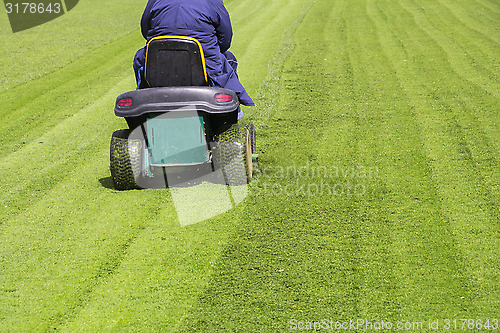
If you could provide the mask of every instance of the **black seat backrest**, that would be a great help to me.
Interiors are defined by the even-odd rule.
[[[151,39],[147,45],[145,71],[144,75],[150,87],[190,86],[207,86],[208,84],[204,56],[202,48],[199,42],[195,39],[190,37],[176,36],[162,36]]]

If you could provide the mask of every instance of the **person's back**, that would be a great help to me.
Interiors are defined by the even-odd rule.
[[[149,0],[141,20],[141,31],[147,41],[158,36],[175,35],[192,37],[198,40],[203,48],[208,75],[214,85],[230,89],[236,92],[242,105],[255,105],[239,81],[235,71],[236,63],[230,64],[235,58],[228,50],[230,46],[232,37],[232,30],[229,15],[223,4],[222,0]],[[134,62],[134,67],[137,76],[140,67],[144,66],[145,56],[145,50],[141,49],[137,52]]]

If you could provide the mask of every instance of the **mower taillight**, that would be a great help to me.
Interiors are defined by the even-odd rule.
[[[121,107],[128,107],[132,105],[132,99],[130,98],[125,98],[118,101],[118,106]]]
[[[215,97],[217,102],[222,103],[231,102],[232,100],[232,96],[227,94],[217,94]]]

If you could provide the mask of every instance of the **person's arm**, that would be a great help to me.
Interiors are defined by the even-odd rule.
[[[217,22],[215,22],[216,34],[221,53],[225,52],[230,48],[233,33],[229,14],[224,5],[222,0],[212,0],[217,17]]]
[[[155,5],[156,0],[149,0],[143,13],[141,20],[141,31],[144,38],[147,39],[147,34],[151,27],[152,10],[154,3]]]

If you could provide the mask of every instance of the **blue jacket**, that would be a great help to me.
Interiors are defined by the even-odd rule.
[[[242,104],[250,106],[255,105],[240,82],[235,71],[224,55],[231,45],[232,29],[229,15],[222,0],[149,0],[147,4],[141,20],[141,30],[144,37],[148,41],[154,37],[168,35],[176,35],[193,37],[199,41],[204,51],[207,73],[214,85],[230,89],[236,92]],[[145,48],[138,50],[134,60],[134,67],[137,73],[138,68],[144,65],[145,59]]]

